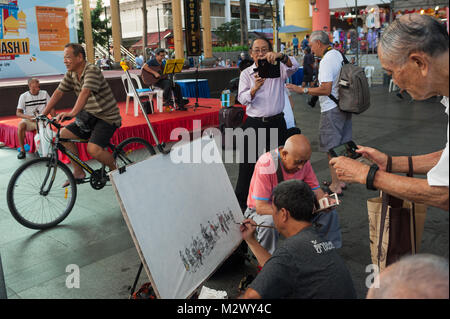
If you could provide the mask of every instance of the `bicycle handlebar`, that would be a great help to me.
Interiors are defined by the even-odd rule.
[[[36,120],[46,121],[44,122],[49,123],[53,125],[58,129],[61,129],[63,126],[58,123],[57,123],[56,119],[51,119],[49,118],[45,115],[39,115],[34,118]]]

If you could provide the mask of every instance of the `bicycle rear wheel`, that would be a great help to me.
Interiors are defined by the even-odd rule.
[[[141,138],[136,137],[132,137],[125,140],[120,143],[116,148],[113,154],[116,161],[117,169],[130,164],[139,162],[146,159],[151,156],[156,154],[154,148],[145,140]]]
[[[50,158],[40,158],[27,162],[19,167],[12,177],[8,185],[7,194],[7,201],[9,209],[13,217],[21,224],[26,227],[33,229],[46,229],[55,226],[64,220],[73,208],[76,198],[77,192],[75,179],[68,167],[59,161],[55,164]],[[69,185],[63,188],[62,185],[69,180]]]

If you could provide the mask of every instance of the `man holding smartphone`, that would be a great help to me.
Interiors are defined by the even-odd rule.
[[[260,37],[253,41],[250,51],[254,64],[243,71],[240,76],[238,95],[238,99],[246,108],[247,119],[241,128],[245,131],[249,128],[253,128],[256,135],[256,143],[250,145],[249,140],[245,135],[244,149],[239,151],[244,154],[244,159],[240,158],[239,174],[235,192],[242,210],[246,208],[246,202],[251,179],[256,161],[264,152],[259,153],[257,149],[259,144],[265,145],[266,151],[273,149],[280,145],[284,144],[287,130],[283,112],[285,101],[285,81],[297,71],[299,67],[298,62],[293,57],[289,58],[286,54],[273,52],[272,45],[266,38]],[[258,67],[258,60],[265,60],[273,64],[280,59],[280,77],[276,78],[262,78],[255,69]],[[278,138],[273,137],[271,142],[271,129],[275,129],[278,134]],[[265,132],[265,141],[258,142],[259,137]]]
[[[396,85],[405,90],[416,100],[424,100],[437,95],[444,96],[441,102],[445,107],[445,113],[449,114],[449,36],[444,25],[430,16],[414,14],[409,14],[396,19],[384,32],[378,47],[379,58],[381,65],[392,77]],[[340,156],[332,159],[330,163],[334,168],[340,180],[364,184],[371,190],[380,190],[402,199],[437,207],[449,211],[449,146],[448,141],[449,129],[447,124],[447,142],[444,148],[435,152],[422,155],[412,156],[413,174],[427,174],[427,179],[421,179],[397,175],[393,173],[405,173],[409,172],[408,156],[398,156],[392,157],[392,173],[386,172],[388,155],[373,148],[360,146],[356,151],[373,162],[371,166],[365,165],[349,158]]]

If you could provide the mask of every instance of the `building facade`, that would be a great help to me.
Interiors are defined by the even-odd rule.
[[[142,37],[143,23],[142,4],[142,0],[120,0],[120,12],[122,35],[122,39],[137,39]],[[147,0],[147,33],[153,33],[158,32],[158,19],[159,21],[159,31],[172,30],[173,28],[171,0]],[[211,29],[214,31],[217,27],[226,22],[236,21],[240,20],[239,0],[210,0],[211,12]],[[266,27],[271,26],[272,22],[271,18],[270,7],[265,0],[246,0],[247,10],[248,30],[257,30],[264,26]],[[110,17],[110,10],[109,1],[104,1],[106,8],[106,14]],[[94,0],[91,5],[95,4]],[[182,7],[182,15],[183,13],[183,5]]]

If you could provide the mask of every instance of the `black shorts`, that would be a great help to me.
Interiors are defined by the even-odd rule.
[[[65,127],[68,129],[68,130],[81,139],[88,139],[90,143],[93,143],[100,146],[100,147],[105,148],[109,144],[112,137],[115,131],[118,127],[115,125],[110,124],[82,110],[77,116],[75,121]]]

